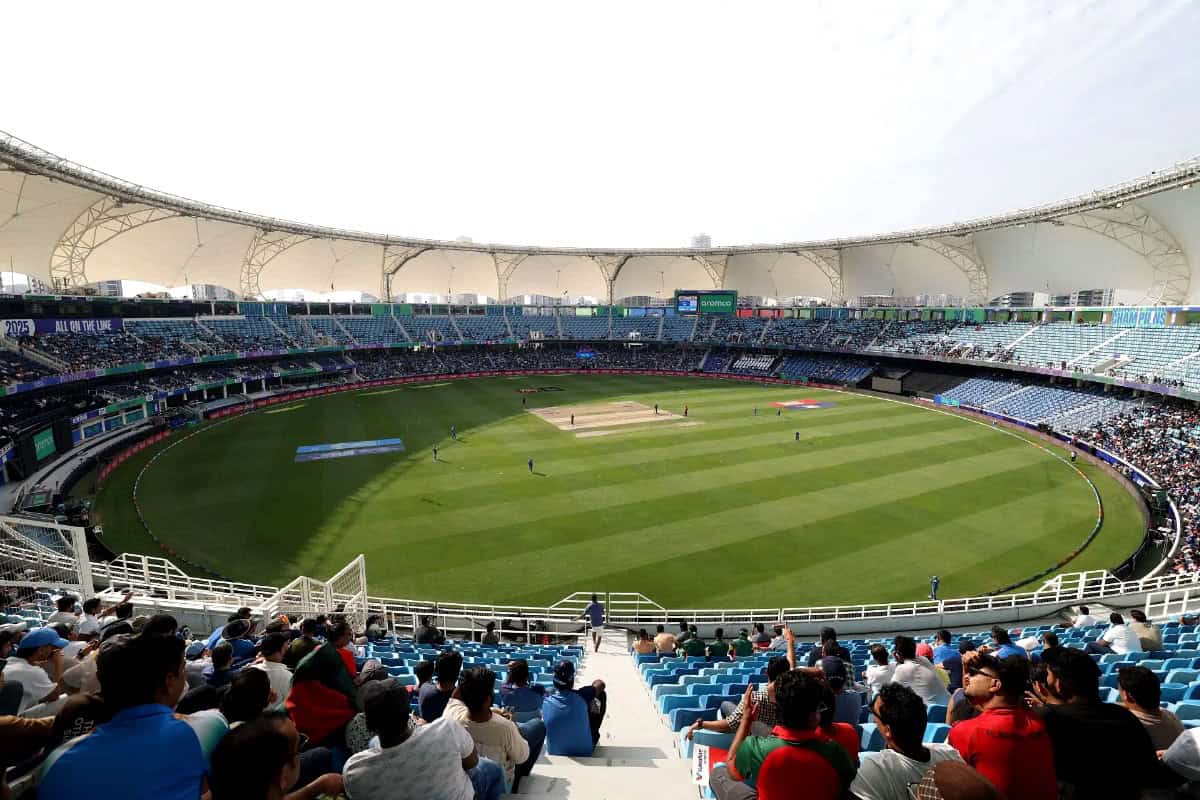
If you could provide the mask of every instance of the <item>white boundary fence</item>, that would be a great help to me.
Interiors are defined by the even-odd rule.
[[[109,563],[91,563],[81,529],[19,517],[0,517],[0,584],[67,589],[89,596],[97,586],[110,593],[134,589],[137,605],[181,614],[204,624],[219,624],[232,610],[245,605],[264,615],[283,613],[299,616],[333,612],[340,608],[361,632],[369,615],[380,614],[388,628],[411,631],[427,615],[447,634],[473,639],[487,622],[495,622],[507,635],[535,640],[542,634],[558,638],[579,636],[585,627],[580,618],[592,592],[577,592],[547,607],[456,603],[368,596],[365,558],[361,554],[326,581],[301,576],[283,587],[194,578],[164,558],[125,553]],[[596,592],[605,604],[609,625],[634,629],[684,621],[708,631],[717,626],[786,623],[799,633],[811,633],[826,624],[850,634],[990,625],[1042,618],[1079,603],[1100,602],[1125,608],[1142,607],[1154,618],[1200,607],[1200,573],[1175,573],[1122,582],[1107,571],[1059,574],[1034,591],[999,595],[883,604],[732,609],[669,609],[638,593]]]

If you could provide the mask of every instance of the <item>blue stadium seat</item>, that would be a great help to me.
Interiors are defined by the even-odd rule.
[[[882,734],[874,723],[865,723],[862,725],[861,748],[864,752],[879,752],[886,748],[886,744]]]
[[[674,711],[680,709],[695,709],[703,707],[700,698],[692,695],[684,694],[675,694],[660,698],[659,703],[659,711],[665,715],[669,715]]]
[[[1183,700],[1185,693],[1189,688],[1187,684],[1167,682],[1161,685],[1161,701],[1172,703]]]
[[[702,719],[708,721],[715,721],[717,717],[717,710],[710,709],[684,708],[672,711],[669,716],[669,726],[672,731],[678,731],[692,724],[698,719]]]
[[[945,724],[937,723],[927,723],[923,739],[923,743],[944,743],[946,740],[950,731],[950,726]]]

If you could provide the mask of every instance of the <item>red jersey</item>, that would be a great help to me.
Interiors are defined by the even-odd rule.
[[[1040,719],[1024,708],[999,708],[986,710],[975,718],[959,722],[950,731],[948,743],[957,749],[965,762],[991,781],[1005,796],[1025,800],[1056,800],[1058,793],[1053,751],[1049,735]]]

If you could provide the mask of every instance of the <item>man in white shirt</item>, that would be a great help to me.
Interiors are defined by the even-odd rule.
[[[60,683],[63,672],[63,660],[62,649],[69,644],[50,628],[42,627],[31,631],[19,642],[19,649],[8,659],[3,671],[5,682],[19,681],[23,688],[23,694],[18,710],[19,714],[38,704],[55,700],[61,693]]]
[[[894,654],[897,663],[892,676],[892,683],[907,687],[916,693],[927,705],[934,704],[948,705],[949,697],[946,684],[942,680],[938,672],[927,658],[916,655],[916,642],[912,637],[900,635],[895,637]]]
[[[91,598],[84,602],[82,608],[83,612],[76,627],[76,633],[80,636],[88,636],[99,633],[101,627],[98,612],[100,611],[101,603],[99,598]]]
[[[47,626],[59,623],[66,623],[73,626],[79,619],[75,611],[77,600],[74,596],[64,595],[55,601],[57,610],[44,622]]]
[[[515,795],[519,768],[525,767],[521,774],[527,774],[532,768],[530,756],[537,758],[515,722],[491,710],[496,677],[491,670],[481,667],[465,670],[460,681],[456,698],[449,700],[443,716],[461,723],[471,736],[479,753],[499,763],[504,768],[507,784]],[[542,720],[534,720],[530,723],[540,729],[540,741],[544,742],[545,728]]]
[[[1088,606],[1082,605],[1079,608],[1079,615],[1074,618],[1071,627],[1076,628],[1082,628],[1097,624],[1097,621],[1094,617],[1089,614]]]
[[[1110,626],[1098,641],[1087,643],[1084,651],[1090,654],[1107,654],[1112,653],[1123,655],[1128,653],[1141,651],[1141,643],[1137,635],[1125,622],[1121,614],[1114,612],[1110,616]]]
[[[927,718],[925,704],[915,692],[894,682],[882,688],[872,707],[872,714],[887,746],[884,751],[877,753],[864,753],[856,776],[850,788],[851,795],[862,800],[906,800],[913,795],[909,789],[920,783],[927,771],[942,761],[961,761],[961,757],[955,748],[947,744],[922,744]]]
[[[896,663],[889,663],[889,654],[883,645],[876,644],[871,646],[870,655],[872,662],[866,667],[864,679],[869,691],[869,699],[873,699],[882,687],[890,683],[893,679]]]
[[[504,771],[496,762],[477,756],[471,736],[459,722],[445,717],[413,729],[409,725],[410,704],[407,690],[393,679],[368,682],[363,703],[368,728],[379,737],[378,746],[351,756],[343,770],[345,793],[352,800],[472,800],[497,800],[505,790]]]
[[[285,634],[278,632],[272,632],[263,637],[257,648],[261,660],[257,660],[251,667],[267,673],[276,702],[269,706],[267,710],[284,710],[286,699],[292,682],[292,672],[282,662],[289,640]]]

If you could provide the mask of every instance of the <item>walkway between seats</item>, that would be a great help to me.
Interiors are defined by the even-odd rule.
[[[578,758],[542,755],[529,778],[523,780],[518,797],[526,795],[554,800],[635,800],[649,796],[659,800],[697,800],[699,791],[690,784],[688,764],[679,758],[671,734],[654,707],[628,651],[625,632],[609,630],[605,635],[598,653],[592,652],[591,638],[586,642],[587,654],[576,685],[582,685],[598,678],[606,682],[608,700],[606,717],[601,730],[601,739],[592,758]]]

